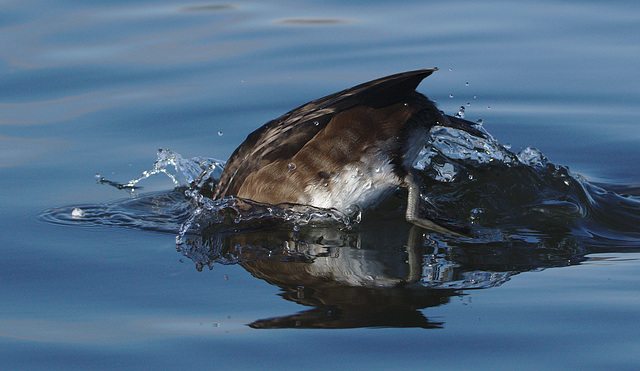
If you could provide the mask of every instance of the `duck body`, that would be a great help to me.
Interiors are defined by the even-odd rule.
[[[415,90],[419,83],[437,69],[423,69],[380,78],[305,104],[266,124],[249,135],[229,158],[213,195],[217,199],[233,196],[273,205],[285,203],[303,204],[321,208],[331,208],[348,213],[355,207],[366,208],[374,204],[399,187],[409,187],[407,220],[418,219],[416,212],[419,190],[414,180],[412,164],[418,153],[427,142],[430,129],[436,125],[458,127],[468,131],[475,130],[468,122],[443,115],[429,99]],[[429,220],[423,227],[434,229]]]

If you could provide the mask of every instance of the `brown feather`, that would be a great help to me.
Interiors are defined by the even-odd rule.
[[[422,79],[430,75],[436,69],[425,69],[397,74],[371,81],[308,103],[266,124],[248,136],[232,155],[226,165],[213,197],[217,199],[229,196],[247,197],[257,201],[254,196],[265,202],[276,203],[272,200],[291,200],[293,195],[301,190],[308,180],[301,174],[310,175],[304,162],[300,162],[303,158],[307,161],[314,157],[327,166],[336,168],[345,161],[354,160],[362,149],[349,144],[354,143],[367,143],[370,138],[382,138],[406,122],[406,115],[390,120],[373,119],[363,122],[360,111],[348,112],[355,107],[381,109],[410,101],[415,89]],[[338,139],[337,143],[314,144],[316,150],[301,155],[296,164],[296,172],[289,174],[288,163],[321,132],[325,139]],[[307,168],[322,171],[331,172],[316,164]],[[378,111],[372,111],[366,118],[375,118]],[[269,191],[275,185],[284,189],[277,191]],[[268,193],[258,197],[258,190]],[[344,140],[339,139],[342,135],[346,136]],[[357,129],[351,126],[363,126]],[[333,122],[330,130],[326,129]]]

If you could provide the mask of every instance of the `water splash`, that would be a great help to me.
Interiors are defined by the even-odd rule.
[[[203,157],[194,157],[190,159],[185,159],[179,154],[170,150],[160,148],[157,152],[157,159],[151,170],[143,172],[141,176],[126,183],[125,186],[129,188],[134,187],[141,181],[148,178],[153,175],[161,173],[169,177],[172,181],[175,187],[190,186],[197,180],[204,181],[208,179],[219,179],[225,162]],[[175,172],[170,172],[171,166]]]
[[[76,205],[47,210],[41,215],[44,220],[55,224],[89,226],[114,226],[150,230],[167,233],[178,233],[183,223],[191,216],[192,202],[184,193],[191,187],[203,188],[214,187],[222,172],[224,162],[210,158],[198,157],[186,159],[176,152],[160,148],[157,152],[157,158],[151,169],[143,172],[138,178],[122,183],[108,180],[96,174],[99,184],[106,184],[127,191],[131,194],[130,198],[103,205]],[[137,195],[137,191],[144,188],[139,185],[154,175],[163,175],[168,177],[174,185],[172,189]]]
[[[580,262],[588,252],[627,248],[640,248],[640,200],[634,188],[617,188],[623,195],[589,183],[566,168],[552,164],[539,150],[529,147],[516,154],[497,141],[480,125],[474,125],[484,137],[443,126],[435,126],[429,134],[429,142],[421,150],[413,163],[413,169],[421,174],[421,214],[442,225],[468,228],[473,239],[427,234],[415,237],[404,217],[405,202],[401,191],[392,195],[373,210],[357,210],[344,214],[337,211],[293,204],[269,205],[233,197],[217,200],[210,199],[225,165],[222,161],[202,157],[186,158],[169,150],[159,150],[153,167],[137,178],[124,183],[113,182],[100,177],[100,182],[130,191],[130,198],[103,205],[75,205],[46,211],[42,216],[44,220],[58,224],[82,226],[116,226],[174,233],[179,253],[193,261],[198,269],[218,263],[232,264],[262,261],[262,265],[291,261],[303,264],[321,280],[331,279],[339,282],[373,287],[407,285],[443,289],[485,288],[500,285],[519,272]],[[174,189],[148,194],[137,194],[145,180],[155,175],[168,176]],[[407,264],[415,266],[404,273]],[[297,165],[290,163],[289,169],[295,170]],[[417,253],[425,249],[434,251]]]
[[[523,239],[539,241],[554,233],[567,233],[581,238],[586,245],[601,245],[602,240],[617,239],[621,245],[640,246],[640,199],[636,196],[622,196],[589,183],[581,176],[572,174],[568,168],[551,163],[538,149],[528,147],[516,154],[496,140],[480,126],[475,126],[485,134],[485,139],[463,131],[446,127],[434,127],[430,133],[430,141],[419,153],[412,166],[422,174],[422,198],[429,201],[422,205],[424,214],[444,224],[470,224],[478,241]]]
[[[536,167],[545,167],[548,162],[546,158],[540,151],[536,149],[531,147],[527,147],[519,153],[517,155],[518,159],[522,164],[531,166]]]
[[[337,222],[344,228],[348,228],[358,222],[358,215],[348,215],[333,209],[321,209],[305,205],[291,204],[270,205],[234,197],[230,197],[217,200],[213,200],[203,195],[197,190],[187,190],[184,195],[191,200],[193,208],[189,218],[180,227],[176,241],[178,245],[184,243],[186,235],[196,235],[205,231],[218,233],[239,232],[289,223],[296,228],[309,224],[318,225]]]
[[[203,187],[206,183],[217,182],[222,172],[224,166],[224,162],[219,160],[203,157],[195,157],[188,159],[183,158],[180,154],[167,149],[159,149],[157,152],[157,158],[153,165],[151,170],[143,171],[139,177],[122,183],[106,179],[99,174],[96,175],[98,183],[109,185],[132,192],[140,188],[137,184],[149,178],[154,175],[163,174],[167,176],[172,182],[175,187],[188,187],[192,186]]]

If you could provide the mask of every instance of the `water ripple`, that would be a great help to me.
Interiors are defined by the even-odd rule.
[[[76,205],[49,210],[42,214],[42,219],[50,223],[88,227],[111,226],[142,229],[176,234],[178,252],[194,262],[198,270],[216,264],[243,264],[256,275],[261,274],[286,286],[292,283],[275,272],[267,273],[273,267],[265,264],[296,263],[282,268],[289,272],[296,267],[304,267],[305,279],[331,280],[341,285],[383,287],[405,285],[454,290],[498,286],[520,272],[579,263],[592,252],[640,250],[640,198],[636,187],[611,187],[592,184],[563,167],[549,162],[539,150],[528,148],[515,154],[486,133],[486,139],[450,128],[436,127],[430,132],[430,144],[425,146],[414,163],[414,168],[422,172],[421,213],[444,226],[469,229],[471,238],[431,234],[411,226],[404,219],[405,195],[401,189],[372,210],[355,210],[349,216],[333,210],[292,204],[268,205],[232,197],[214,201],[210,197],[222,172],[223,162],[203,157],[187,159],[170,150],[159,150],[155,165],[136,179],[121,184],[100,177],[99,182],[115,186],[133,194],[130,198],[104,205]],[[145,179],[158,174],[169,176],[175,185],[174,190],[150,194],[138,194]]]

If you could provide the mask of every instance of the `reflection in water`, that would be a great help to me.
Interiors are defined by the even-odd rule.
[[[444,324],[428,320],[420,310],[449,302],[449,297],[463,294],[463,290],[491,288],[502,284],[517,273],[581,263],[589,253],[640,250],[640,203],[637,187],[598,187],[571,173],[564,167],[549,163],[539,151],[529,148],[515,155],[490,137],[483,139],[453,129],[436,127],[432,131],[431,144],[421,151],[413,166],[422,172],[422,212],[440,224],[469,229],[469,237],[432,234],[406,223],[404,216],[406,192],[399,190],[372,210],[355,210],[350,214],[298,205],[266,205],[235,198],[212,201],[208,196],[219,178],[223,162],[203,158],[186,159],[170,151],[159,151],[158,160],[152,170],[125,184],[98,180],[132,192],[133,198],[106,205],[78,205],[46,211],[42,217],[50,222],[68,225],[110,225],[177,233],[177,250],[194,262],[198,270],[218,264],[239,264],[253,275],[281,288],[283,298],[313,308],[293,315],[255,321],[249,325],[256,328],[340,328],[385,326],[435,328]],[[168,174],[176,188],[172,191],[137,196],[138,182],[156,173]]]
[[[434,328],[443,324],[426,319],[419,310],[449,302],[449,297],[462,294],[463,289],[491,288],[506,282],[512,275],[541,268],[574,264],[584,259],[585,249],[569,236],[553,236],[533,242],[520,241],[485,243],[470,240],[466,242],[428,234],[399,217],[384,221],[379,218],[365,219],[356,229],[344,230],[329,226],[308,225],[297,227],[292,223],[269,230],[259,229],[238,233],[213,231],[187,237],[178,249],[196,264],[197,269],[213,268],[214,263],[239,264],[253,275],[281,288],[284,299],[315,308],[296,314],[257,321],[249,325],[256,328],[340,328],[385,326]]]
[[[361,232],[346,232],[326,227],[303,227],[296,231],[291,228],[279,228],[269,231],[256,231],[239,234],[213,234],[190,237],[182,247],[182,252],[196,263],[199,268],[217,262],[238,262],[253,275],[281,288],[282,298],[316,308],[290,316],[254,322],[250,326],[260,328],[289,327],[342,328],[367,326],[436,327],[440,324],[429,321],[417,310],[446,303],[449,296],[457,294],[455,290],[434,290],[423,286],[424,249],[414,241],[406,241],[407,236],[418,237],[419,230],[415,229],[409,232],[410,226],[405,222],[391,222],[386,229],[377,224]],[[432,269],[443,268],[444,275],[456,275],[453,271],[444,273],[449,267],[430,265]]]
[[[393,222],[373,225],[359,232],[340,231],[334,228],[304,227],[295,232],[291,227],[267,231],[255,231],[238,234],[209,234],[189,237],[181,249],[183,254],[195,262],[199,270],[206,266],[212,267],[213,262],[238,263],[253,275],[281,288],[284,299],[315,308],[294,315],[256,321],[250,325],[256,328],[341,328],[382,326],[431,328],[442,325],[425,318],[419,310],[447,303],[450,296],[460,294],[454,289],[432,289],[456,281],[461,286],[487,286],[498,284],[508,277],[509,273],[466,271],[435,249],[423,245],[424,237],[418,229],[403,221]]]

